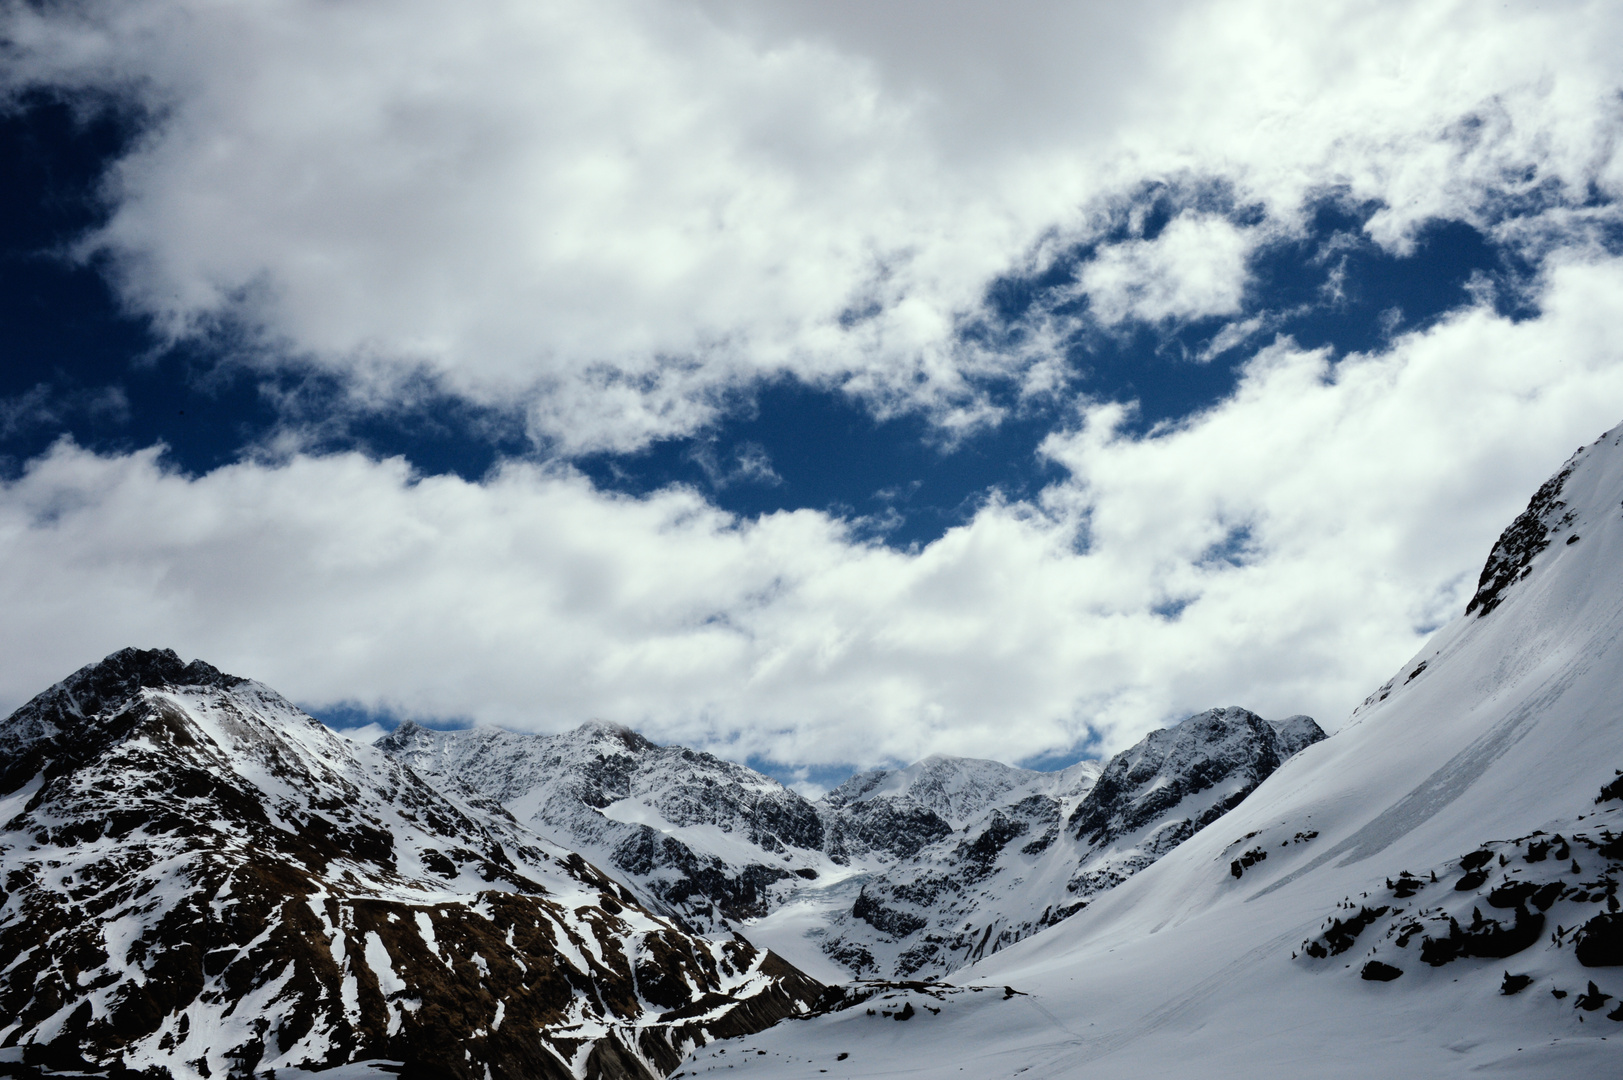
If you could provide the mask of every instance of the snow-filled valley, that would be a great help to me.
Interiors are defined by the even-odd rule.
[[[856,775],[814,802],[744,766],[598,722],[552,736],[402,725],[370,747],[339,738],[266,687],[162,651],[123,650],[51,687],[0,724],[0,1072],[35,1074],[133,1069],[178,1077],[307,1072],[392,1060],[412,1075],[483,1077],[823,1076],[1287,1077],[1615,1075],[1623,1058],[1623,722],[1623,428],[1576,454],[1494,545],[1471,604],[1328,737],[1309,717],[1263,718],[1239,706],[1213,708],[1151,735],[1113,758],[1047,773],[947,755]]]

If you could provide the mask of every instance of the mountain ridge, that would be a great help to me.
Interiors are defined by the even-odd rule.
[[[1084,762],[1050,773],[985,760],[936,754],[903,768],[860,771],[813,803],[747,767],[677,746],[660,746],[627,729],[594,721],[556,735],[527,735],[488,727],[439,732],[407,724],[374,744],[440,782],[495,793],[512,814],[564,846],[582,851],[620,875],[650,906],[707,932],[740,932],[810,967],[826,957],[844,970],[830,977],[941,975],[1080,910],[1088,897],[1139,870],[1229,808],[1293,751],[1324,737],[1310,717],[1294,716],[1272,725],[1246,710],[1231,708],[1196,715],[1229,720],[1182,722],[1175,737],[1158,730],[1108,763]],[[1157,762],[1147,775],[1121,783],[1150,798],[1136,818],[1074,851],[1053,846],[1109,766],[1148,755]],[[1100,849],[1244,771],[1216,800],[1162,823],[1158,838],[1103,857]],[[1028,884],[1016,902],[1008,895],[1015,879]],[[1079,866],[1096,855],[1090,874],[1078,880]],[[1006,920],[999,913],[1012,903],[1023,914]]]

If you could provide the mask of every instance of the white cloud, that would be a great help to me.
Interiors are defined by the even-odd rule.
[[[404,375],[425,372],[482,401],[525,401],[538,434],[567,449],[633,446],[709,422],[728,390],[781,371],[868,396],[880,408],[925,407],[951,430],[997,418],[972,389],[976,376],[1007,373],[1039,388],[1057,384],[1042,356],[961,348],[953,333],[992,275],[1097,232],[1096,213],[1150,180],[1222,183],[1279,229],[1291,226],[1305,198],[1331,187],[1386,204],[1370,226],[1377,239],[1400,248],[1428,216],[1468,217],[1539,245],[1581,234],[1588,185],[1616,194],[1623,14],[1608,4],[1343,3],[1023,4],[1013,10],[972,3],[656,3],[651,0],[293,3],[160,0],[138,5],[5,6],[9,85],[95,90],[138,99],[161,120],[110,178],[111,221],[84,248],[109,255],[124,300],[177,334],[231,322],[259,336],[261,360],[313,361],[359,374],[365,393],[389,396]],[[1113,248],[1088,271],[1108,317],[1231,311],[1245,266],[1221,221],[1190,216],[1161,246]],[[1534,195],[1566,204],[1535,227],[1500,222],[1507,201]]]
[[[1256,240],[1249,231],[1237,228],[1221,216],[1186,212],[1177,216],[1154,240],[1136,239],[1103,247],[1079,272],[1079,288],[1089,296],[1094,316],[1105,326],[1113,326],[1131,317],[1149,323],[1238,313],[1246,284],[1246,261]]]
[[[681,489],[640,499],[602,494],[577,475],[512,464],[484,484],[411,476],[403,464],[352,455],[233,465],[194,479],[163,471],[154,452],[99,457],[63,444],[0,491],[1,700],[11,705],[86,661],[128,644],[168,646],[265,681],[300,700],[555,730],[596,716],[739,757],[809,764],[911,759],[936,750],[1013,760],[1069,744],[1095,724],[1115,750],[1157,724],[1211,705],[1244,704],[1274,717],[1306,710],[1331,727],[1420,644],[1424,630],[1460,612],[1491,541],[1570,451],[1623,417],[1623,356],[1613,331],[1623,313],[1623,260],[1591,258],[1553,266],[1540,294],[1544,314],[1518,323],[1475,309],[1336,365],[1281,340],[1255,356],[1235,397],[1182,424],[1139,439],[1116,430],[1117,406],[1090,406],[1047,450],[1072,473],[1033,505],[997,503],[915,554],[858,542],[842,524],[807,510],[741,523]],[[1244,530],[1236,560],[1210,557]],[[1185,604],[1176,619],[1156,613],[1174,600]]]

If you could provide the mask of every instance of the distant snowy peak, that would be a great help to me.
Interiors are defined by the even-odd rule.
[[[836,810],[878,798],[901,798],[930,811],[957,829],[1001,801],[1010,791],[1030,785],[1050,775],[989,760],[936,754],[898,770],[874,770],[858,774],[823,797],[821,806]]]
[[[1327,735],[1312,718],[1301,714],[1297,714],[1280,721],[1271,722],[1279,741],[1282,757],[1288,758],[1306,747],[1324,739]]]
[[[721,931],[769,910],[772,887],[796,876],[817,876],[816,866],[824,865],[825,824],[811,804],[776,781],[741,765],[680,746],[660,746],[625,727],[593,721],[568,732],[549,735],[523,734],[488,728],[438,732],[407,724],[377,742],[377,747],[443,784],[489,793],[519,820],[566,847],[581,851],[617,871],[657,910],[709,931]]]
[[[550,823],[571,825],[575,803],[603,810],[630,800],[652,811],[659,821],[672,827],[712,826],[725,833],[736,833],[768,851],[821,847],[821,821],[805,799],[776,781],[746,767],[679,746],[659,746],[627,727],[594,721],[559,735],[530,735],[489,728],[436,732],[409,723],[377,741],[377,747],[433,775],[446,777],[491,793],[517,813]]]

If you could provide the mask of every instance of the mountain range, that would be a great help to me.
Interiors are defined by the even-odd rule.
[[[1618,1075],[1623,1057],[1623,924],[1618,888],[1623,862],[1623,427],[1575,453],[1493,545],[1467,610],[1443,628],[1327,738],[1301,749],[1222,816],[1058,925],[1011,945],[942,983],[879,987],[864,1003],[695,1051],[679,1075],[704,1077],[725,1062],[730,1077],[947,1075],[951,1076],[1319,1078]]]
[[[736,763],[598,722],[552,736],[403,725],[367,746],[336,735],[269,688],[164,650],[124,650],[68,676],[0,722],[0,1072],[200,1076],[341,1071],[334,1080],[392,1071],[439,1078],[876,1075],[1131,1076],[1609,1075],[1623,1034],[1623,919],[1617,891],[1623,856],[1623,428],[1578,451],[1495,543],[1469,605],[1329,736],[1304,715],[1271,722],[1233,705],[1190,716],[1113,757],[1048,773],[948,755],[858,774],[815,801]]]
[[[445,790],[488,793],[525,825],[603,866],[631,888],[645,905],[701,933],[739,932],[827,978],[942,976],[1083,909],[1092,896],[1128,878],[1236,804],[1293,753],[1325,736],[1310,718],[1296,715],[1274,726],[1242,708],[1211,710],[1156,733],[1104,764],[1088,761],[1054,773],[1025,770],[993,761],[936,755],[902,769],[861,772],[814,802],[751,769],[685,748],[658,746],[627,729],[595,722],[559,735],[523,735],[491,728],[443,732],[405,723],[374,745]]]

